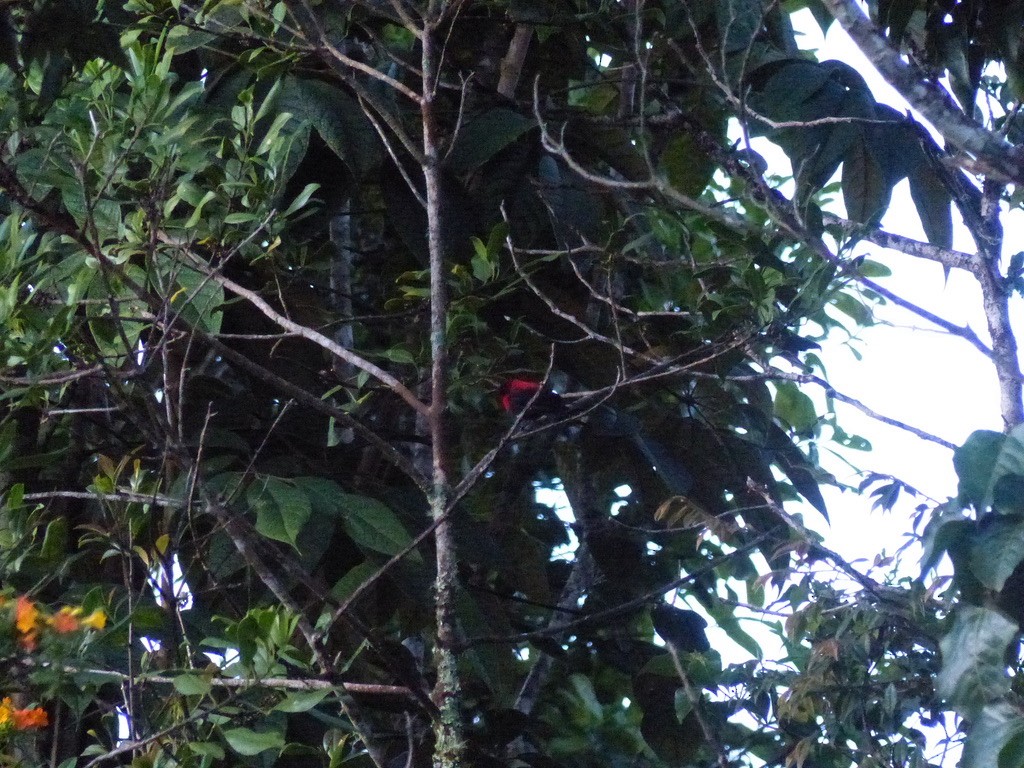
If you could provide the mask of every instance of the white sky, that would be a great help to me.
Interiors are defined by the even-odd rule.
[[[937,331],[905,311],[890,305],[876,309],[876,317],[887,324],[865,329],[852,342],[834,333],[821,352],[832,386],[877,411],[959,444],[975,429],[1001,429],[998,392],[993,366],[965,341]],[[840,425],[848,432],[866,437],[872,444],[871,452],[846,451],[843,456],[860,468],[894,475],[941,501],[957,492],[950,450],[870,419],[851,407],[837,404]],[[954,270],[945,285],[942,266],[862,242],[855,250],[887,265],[894,275],[879,281],[899,295],[957,324],[968,323],[984,341],[988,336],[976,283],[965,273]],[[827,536],[827,543],[850,559],[875,557],[883,548],[891,552],[903,542],[916,502],[902,503],[891,515],[870,510],[872,498],[828,489],[824,490],[832,520],[830,529],[817,526],[813,510],[805,518]],[[823,42],[808,11],[803,11],[794,21],[805,36],[800,47],[817,46],[829,58],[844,60],[863,75],[876,99],[906,113],[908,104],[874,69],[840,27],[834,24]],[[926,241],[905,181],[895,189],[892,204],[881,225],[885,230]],[[821,444],[825,465],[842,481],[857,484],[858,477],[841,461],[829,461],[825,455],[830,445]],[[974,244],[954,209],[954,248],[974,253]],[[1022,230],[1003,219],[1007,237],[1005,255],[1024,249],[1024,241],[1011,233]]]

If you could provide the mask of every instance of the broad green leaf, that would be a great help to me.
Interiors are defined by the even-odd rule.
[[[972,713],[997,700],[1009,691],[1010,683],[1006,668],[1005,654],[1010,643],[1017,637],[1018,625],[999,611],[971,605],[961,605],[957,610],[952,628],[940,643],[943,665],[936,681],[936,692],[963,713]]]
[[[377,134],[356,100],[340,88],[323,81],[301,77],[287,76],[282,82],[278,98],[279,111],[292,113],[298,122],[308,121],[334,153],[342,159],[355,176],[361,177],[380,164],[381,148]]]
[[[846,206],[848,218],[861,223],[872,224],[877,223],[888,206],[891,195],[891,190],[886,180],[885,174],[861,136],[853,145],[843,161],[842,182],[843,198]]]
[[[397,364],[410,365],[415,364],[415,359],[409,350],[400,346],[396,346],[384,351],[385,358]]]
[[[260,218],[256,212],[243,211],[231,213],[223,217],[222,221],[226,224],[231,225],[247,224],[256,222]]]
[[[988,516],[971,542],[970,559],[971,569],[980,582],[990,589],[1000,591],[1006,581],[1024,558],[1024,521],[1016,516]]]
[[[311,503],[313,511],[317,516],[325,516],[338,517],[341,513],[341,506],[340,497],[344,495],[340,486],[335,482],[326,478],[309,476],[292,478],[292,482],[307,495]]]
[[[620,95],[619,89],[610,83],[601,82],[593,85],[585,84],[575,84],[571,85],[569,104],[574,107],[596,114],[607,114],[613,111]]]
[[[871,278],[888,277],[892,275],[892,270],[886,265],[880,262],[866,258],[858,262],[857,268],[857,272],[863,276]]]
[[[959,492],[963,502],[974,506],[979,512],[985,510],[991,502],[990,489],[993,483],[993,474],[1004,443],[1007,437],[1001,433],[987,430],[978,430],[971,434],[963,445],[954,452],[953,464],[959,479]]]
[[[286,112],[278,112],[275,116],[271,124],[267,129],[265,134],[256,152],[257,155],[264,155],[270,152],[275,143],[279,141],[281,133],[287,123],[293,119],[293,114]],[[264,101],[264,108],[270,102]],[[280,82],[274,84],[279,86]]]
[[[972,713],[970,728],[959,764],[960,768],[1004,768],[1004,760],[1012,760],[1013,750],[1007,752],[1004,748],[1024,730],[1024,720],[1019,709],[1009,702],[999,702],[985,706],[978,714]],[[1005,765],[1020,766],[1020,763],[1006,763]]]
[[[47,526],[40,552],[40,558],[50,561],[58,560],[66,554],[69,531],[67,517],[61,516],[51,521]]]
[[[347,599],[355,590],[381,569],[378,565],[368,560],[351,568],[331,589],[331,596],[340,601]]]
[[[246,728],[241,727],[224,730],[223,736],[234,751],[245,756],[256,755],[267,750],[281,750],[285,744],[283,734],[276,732],[259,732]]]
[[[316,690],[312,690],[289,693],[285,698],[274,707],[275,710],[291,713],[298,713],[308,711],[316,706],[332,692],[328,689],[320,689]]]
[[[282,217],[288,217],[306,205],[311,197],[321,186],[317,183],[310,183],[305,185],[298,195],[291,202],[287,208],[282,213]]]
[[[411,538],[393,511],[381,502],[370,497],[344,493],[339,496],[338,502],[344,513],[344,526],[350,537],[358,544],[370,550],[388,555],[394,555],[401,551],[411,542]]]
[[[773,453],[773,461],[786,475],[794,487],[828,522],[829,518],[827,508],[814,472],[814,465],[793,442],[783,429],[773,423],[768,428],[767,446]]]
[[[223,760],[225,756],[225,752],[222,746],[215,742],[203,742],[189,741],[187,743],[188,749],[198,755],[205,757],[209,757],[215,760]]]
[[[189,674],[182,674],[175,677],[173,681],[173,685],[176,690],[183,695],[206,695],[212,690],[212,686],[209,680],[197,675]]]
[[[922,164],[909,177],[911,196],[914,202],[929,243],[947,249],[952,247],[953,228],[951,206],[952,201],[948,191],[939,177],[929,165]]]
[[[266,477],[251,484],[246,493],[247,500],[256,513],[256,528],[262,535],[294,546],[299,532],[311,514],[311,504],[308,496],[291,481],[275,477]]]
[[[680,724],[688,717],[693,710],[693,703],[684,688],[681,687],[676,690],[674,700],[676,717]]]
[[[1001,445],[998,457],[993,468],[990,490],[992,502],[1000,512],[1024,512],[1024,500],[1021,493],[1024,482],[1024,425],[1018,425],[1007,434]]]
[[[1018,711],[1013,711],[1010,721],[1014,724],[1011,736],[1004,742],[998,752],[998,758],[997,762],[998,768],[1024,768],[1024,727]],[[987,756],[987,765],[992,765],[991,756]],[[996,744],[1000,741],[997,735]],[[972,760],[974,747],[972,745]]]
[[[488,111],[468,122],[461,130],[457,137],[447,164],[448,169],[455,174],[467,173],[483,165],[495,155],[537,125],[536,121],[518,112],[505,107],[498,107]]]
[[[859,327],[866,327],[874,324],[874,319],[871,308],[858,298],[848,293],[840,291],[832,297],[832,305],[838,310],[850,317]]]
[[[166,38],[169,46],[178,54],[186,53],[192,50],[204,47],[216,39],[216,35],[184,25],[175,25],[168,32]]]
[[[660,158],[660,163],[670,184],[681,193],[692,198],[698,197],[705,189],[713,176],[715,165],[704,151],[700,149],[692,135],[688,133],[681,133],[670,140]]]
[[[722,604],[716,603],[710,612],[716,626],[723,631],[735,642],[753,657],[758,659],[762,657],[763,652],[757,640],[743,628],[743,626],[732,611]],[[748,583],[748,592],[752,591],[751,587],[754,581],[752,578]]]
[[[212,334],[220,333],[222,321],[222,310],[225,300],[224,289],[216,282],[193,268],[179,264],[173,264],[158,260],[158,268],[163,268],[174,278],[177,288],[171,297],[173,309],[179,313],[182,319],[191,325]]]
[[[922,577],[937,566],[943,555],[964,541],[969,541],[976,524],[973,520],[965,519],[958,505],[951,504],[937,510],[939,514],[932,519],[926,527],[922,538],[923,552],[921,559],[922,569]]]
[[[812,430],[817,423],[818,417],[812,400],[791,382],[778,382],[776,386],[776,395],[774,405],[775,413],[777,417],[796,431],[802,433]]]
[[[802,105],[825,87],[830,79],[830,74],[814,62],[802,59],[793,59],[771,63],[754,70],[750,76],[751,82],[755,84],[755,88],[751,95],[751,103],[755,111],[777,121],[787,121],[800,119]]]

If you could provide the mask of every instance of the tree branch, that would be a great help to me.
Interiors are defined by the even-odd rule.
[[[999,140],[989,131],[966,116],[949,95],[935,83],[915,64],[905,61],[879,30],[863,13],[854,0],[821,0],[824,5],[888,82],[902,94],[907,101],[925,117],[947,141],[970,155],[974,161],[961,164],[974,173],[980,172],[1017,184],[1024,183],[1024,156],[1019,148]]]
[[[430,410],[416,395],[394,376],[373,363],[346,349],[332,339],[317,331],[294,321],[279,312],[254,291],[247,289],[211,268],[207,263],[182,249],[189,257],[190,265],[224,288],[248,301],[269,319],[282,328],[313,343],[353,366],[371,375],[394,392],[418,413],[426,415]]]
[[[430,271],[430,301],[431,403],[424,415],[431,439],[432,487],[430,498],[431,515],[435,524],[436,575],[435,580],[435,659],[437,677],[433,697],[441,716],[435,720],[434,764],[440,768],[457,768],[465,763],[467,745],[462,719],[462,690],[456,654],[458,565],[454,527],[449,506],[452,489],[449,474],[447,378],[449,374],[447,339],[448,303],[446,246],[442,207],[447,201],[443,200],[441,184],[442,139],[437,121],[435,100],[443,53],[437,46],[438,22],[445,15],[446,4],[440,0],[430,0],[421,39],[422,83],[420,110],[423,132],[422,168],[426,195],[427,235]]]

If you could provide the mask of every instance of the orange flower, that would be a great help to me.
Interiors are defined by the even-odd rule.
[[[20,596],[17,600],[15,612],[17,629],[23,634],[27,635],[36,631],[39,620],[39,611],[33,602],[28,598],[24,596]]]
[[[81,612],[81,608],[73,608],[65,607],[60,609],[57,613],[47,620],[47,622],[57,634],[67,634],[75,631],[80,628],[80,623],[77,617]]]
[[[48,716],[46,711],[40,707],[28,709],[17,709],[13,710],[13,716],[14,726],[16,730],[25,730],[48,727]]]
[[[87,616],[81,619],[81,624],[96,630],[102,630],[105,626],[107,618],[105,612],[101,609],[97,609]]]

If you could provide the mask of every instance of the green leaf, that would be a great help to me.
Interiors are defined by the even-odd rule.
[[[970,568],[981,583],[990,589],[1000,591],[1016,567],[1024,558],[1024,521],[1017,516],[988,516],[982,522],[981,529],[971,542],[970,557]]]
[[[786,475],[794,487],[828,522],[829,518],[827,508],[814,472],[814,465],[793,442],[783,429],[773,422],[768,429],[767,446],[774,454],[774,462]]]
[[[276,477],[268,477],[250,485],[246,493],[248,503],[255,511],[257,517],[255,527],[264,536],[294,546],[299,532],[310,516],[312,510],[309,497],[292,482]]]
[[[490,259],[487,249],[483,242],[478,237],[473,237],[472,242],[474,249],[474,254],[471,260],[471,268],[474,278],[481,283],[489,282],[495,276],[497,264]]]
[[[173,276],[178,288],[171,296],[172,306],[188,324],[212,334],[220,333],[223,316],[222,311],[225,301],[224,289],[216,282],[193,268],[159,257],[156,261],[157,268],[165,270]]]
[[[857,268],[857,272],[862,276],[871,278],[890,277],[893,271],[886,265],[880,262],[870,259],[865,258],[858,263]]]
[[[809,432],[816,426],[818,419],[814,406],[813,401],[794,384],[790,382],[777,382],[776,387],[776,395],[774,405],[775,414],[781,420],[796,431],[802,433]]]
[[[198,755],[205,757],[209,757],[215,760],[223,760],[225,756],[225,752],[222,746],[215,742],[204,742],[188,741],[187,744],[189,750]]]
[[[256,155],[264,155],[269,153],[274,146],[280,139],[281,132],[286,124],[293,119],[293,114],[286,112],[278,112],[275,116],[271,124],[267,129],[265,134],[256,151]],[[267,108],[267,102],[264,102],[263,109]]]
[[[978,430],[971,434],[963,445],[954,452],[953,464],[959,480],[959,494],[965,504],[970,504],[980,511],[985,510],[990,503],[990,489],[992,485],[994,470],[1004,442],[1008,438],[1001,433],[987,430]]]
[[[590,84],[582,84],[574,83],[569,98],[569,105],[596,114],[606,114],[614,107],[619,95],[619,89],[610,83],[601,82]]]
[[[311,197],[321,186],[317,183],[308,183],[304,187],[282,214],[283,217],[288,217],[305,206]]]
[[[799,59],[792,59],[768,64],[754,70],[750,76],[751,82],[758,84],[751,96],[751,103],[755,111],[777,121],[789,121],[801,119],[802,115],[801,108],[804,104],[823,89],[830,80],[830,74],[815,62]]]
[[[390,361],[398,364],[415,365],[415,359],[411,353],[403,347],[399,346],[390,348],[384,352],[384,356]]]
[[[675,691],[674,700],[674,706],[676,717],[679,723],[683,723],[693,710],[693,704],[687,691],[681,687]]]
[[[942,556],[970,538],[976,525],[975,521],[966,519],[957,505],[951,504],[937,510],[939,514],[930,521],[926,527],[922,538],[923,552],[921,559],[921,578],[937,565]]]
[[[842,182],[843,196],[849,219],[866,224],[876,224],[881,218],[888,206],[891,196],[891,189],[887,183],[885,174],[861,137],[853,145],[843,161]]]
[[[660,158],[660,163],[670,184],[681,193],[692,198],[698,197],[710,182],[716,166],[705,152],[699,148],[694,137],[688,133],[681,133],[670,140]]]
[[[360,177],[379,165],[382,156],[380,143],[375,130],[364,114],[357,101],[340,88],[319,80],[288,76],[283,79],[278,97],[278,107],[280,111],[293,113],[298,122],[308,121],[332,151],[345,163],[355,176]]]
[[[67,519],[62,516],[51,521],[47,526],[40,552],[40,557],[47,561],[54,561],[58,560],[66,555],[69,532]]]
[[[1018,425],[1007,434],[1003,442],[992,472],[991,487],[992,502],[1000,512],[1024,511],[1024,501],[1019,492],[1024,481],[1024,425]]]
[[[276,710],[291,713],[299,713],[308,711],[316,706],[332,692],[328,689],[319,689],[290,693],[280,702],[273,708]]]
[[[1006,752],[1004,748],[1024,731],[1024,722],[1019,709],[1008,702],[999,702],[984,707],[979,713],[972,714],[970,728],[959,764],[960,768],[986,768],[1010,766],[1021,766],[1020,762],[1003,762],[1012,760],[1014,750]]]
[[[930,243],[947,249],[952,247],[953,229],[951,206],[952,200],[948,191],[935,171],[928,165],[922,164],[909,175],[910,191],[926,235]]]
[[[259,732],[246,728],[239,727],[223,731],[223,736],[234,751],[245,756],[250,756],[258,754],[264,751],[273,749],[280,750],[284,745],[284,739],[282,734],[277,732]]]
[[[168,45],[175,53],[180,54],[203,47],[217,39],[215,34],[183,25],[175,25],[168,32],[166,37]]]
[[[351,568],[331,589],[331,596],[340,601],[347,599],[360,586],[381,569],[378,565],[368,560]]]
[[[401,551],[411,542],[411,538],[392,510],[381,502],[369,497],[342,493],[337,500],[344,512],[344,526],[350,537],[358,544],[370,550],[388,555],[394,555]]]
[[[874,318],[871,309],[857,297],[845,292],[837,292],[832,299],[832,305],[837,309],[853,319],[858,326],[866,327],[874,324]]]
[[[943,666],[936,680],[936,692],[962,712],[969,713],[980,710],[983,706],[997,700],[1009,691],[1010,681],[1006,671],[1005,653],[1008,646],[1017,637],[1018,625],[999,611],[976,606],[963,605],[958,608],[952,629],[940,642]]]
[[[1013,720],[1016,726],[1013,730],[1013,735],[1009,737],[998,751],[998,757],[997,762],[998,768],[1024,768],[1024,732],[1019,713],[1013,711]],[[987,765],[993,764],[990,756]],[[996,744],[1000,741],[997,737]]]
[[[175,677],[173,681],[174,688],[180,693],[187,696],[194,695],[206,695],[212,690],[212,686],[209,680],[197,675],[189,674],[182,674]]]
[[[242,211],[228,214],[223,217],[223,223],[230,225],[245,224],[257,221],[259,217],[253,212]]]
[[[467,173],[481,166],[524,134],[536,126],[536,121],[506,107],[499,107],[488,111],[469,121],[461,130],[456,139],[446,167],[455,174]]]

